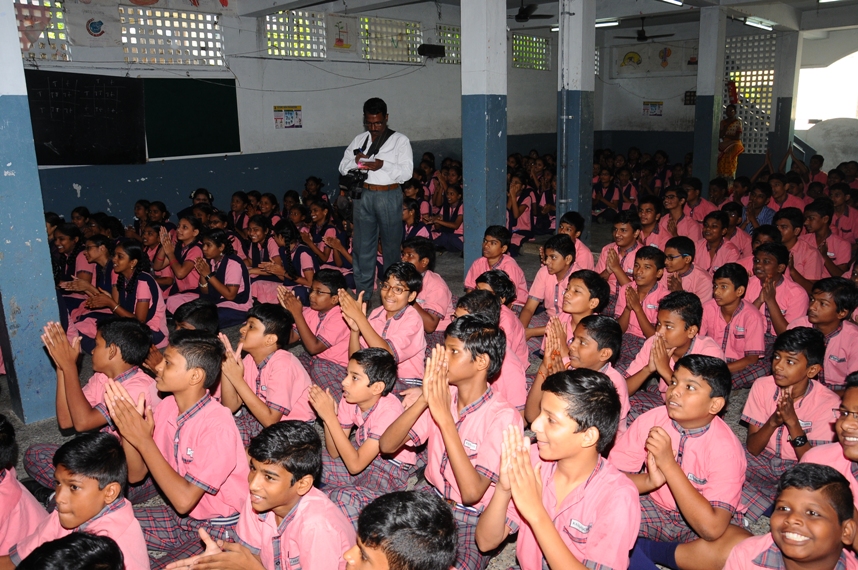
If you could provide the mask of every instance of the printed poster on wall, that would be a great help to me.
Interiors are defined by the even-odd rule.
[[[658,117],[663,116],[663,101],[643,101],[643,116]]]
[[[357,17],[347,16],[335,14],[328,14],[326,23],[327,45],[328,53],[350,53],[357,54],[360,43],[360,36],[359,21]]]
[[[302,128],[302,106],[273,106],[274,118],[274,123],[275,129]]]
[[[121,45],[121,27],[119,15],[115,5],[110,7],[99,5],[82,5],[78,4],[65,11],[70,41],[74,45],[97,48],[104,47],[113,47]]]
[[[614,61],[612,77],[637,77],[653,75],[689,75],[696,74],[698,51],[697,41],[682,41],[669,43],[640,43],[613,47]]]

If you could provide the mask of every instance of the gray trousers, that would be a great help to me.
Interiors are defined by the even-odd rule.
[[[402,210],[403,195],[400,187],[385,191],[375,191],[364,189],[361,198],[354,201],[353,219],[354,223],[353,242],[353,266],[357,293],[364,292],[364,296],[367,300],[372,296],[376,266],[378,241],[380,237],[382,249],[384,269],[401,259],[400,247],[403,233]]]

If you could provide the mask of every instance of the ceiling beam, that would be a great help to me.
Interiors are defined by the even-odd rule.
[[[855,5],[845,6],[839,6],[833,5],[829,8],[810,11],[806,11],[801,14],[800,30],[834,29],[858,26],[858,9]]]
[[[327,12],[332,11],[333,3],[327,0],[243,0],[237,4],[238,7],[237,12],[239,16],[248,18],[265,16],[265,15],[288,10],[299,10],[316,7],[317,11],[322,11]]]

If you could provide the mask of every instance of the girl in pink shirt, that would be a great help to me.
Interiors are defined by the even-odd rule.
[[[142,242],[147,255],[150,261],[150,265],[155,265],[155,258],[166,259],[160,242],[161,224],[149,224],[143,229],[142,236]],[[171,268],[167,265],[162,270],[153,270],[153,274],[165,298],[169,295],[169,292],[174,282],[174,276]]]
[[[246,317],[246,313],[252,306],[252,299],[250,295],[250,282],[247,268],[241,260],[235,256],[227,234],[224,230],[212,230],[203,238],[202,247],[205,258],[198,258],[195,263],[195,268],[200,277],[200,295],[216,304],[221,329],[243,323]]]
[[[155,257],[154,269],[159,270],[169,266],[175,277],[174,283],[170,290],[167,309],[173,313],[179,306],[198,297],[199,274],[194,271],[195,260],[203,256],[199,241],[199,235],[202,229],[201,222],[191,214],[181,219],[176,231],[176,244],[171,240],[166,229],[162,227],[160,238],[163,250],[164,258]]]

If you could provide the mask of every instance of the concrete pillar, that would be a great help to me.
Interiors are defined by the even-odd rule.
[[[506,204],[507,102],[507,69],[506,0],[461,0],[462,76],[462,139],[464,171],[464,261],[466,270],[481,254],[482,237],[488,225],[504,225]]]
[[[56,377],[40,339],[42,326],[49,320],[59,320],[43,214],[43,204],[36,161],[33,136],[14,7],[10,0],[0,6],[0,118],[0,169],[4,173],[0,178],[0,303],[0,345],[6,366],[9,389],[14,411],[25,423],[54,417]]]
[[[802,41],[801,32],[794,31],[782,32],[778,31],[776,35],[776,53],[774,83],[775,112],[772,122],[773,129],[769,137],[769,147],[776,167],[790,149],[793,141],[797,90],[802,53]],[[791,165],[791,158],[784,168],[789,169]]]
[[[717,163],[720,121],[723,113],[722,106],[724,83],[724,73],[726,41],[726,15],[718,6],[701,8],[700,13],[700,25],[699,58],[697,80],[697,93],[695,115],[693,175],[704,182],[704,189],[708,188],[708,181],[717,175]]]
[[[567,211],[574,210],[589,220],[592,200],[592,168],[594,137],[594,105],[595,73],[594,64],[596,0],[559,0],[558,102],[557,123],[558,142],[557,167],[557,218]],[[589,244],[589,224],[586,233],[580,237]]]

